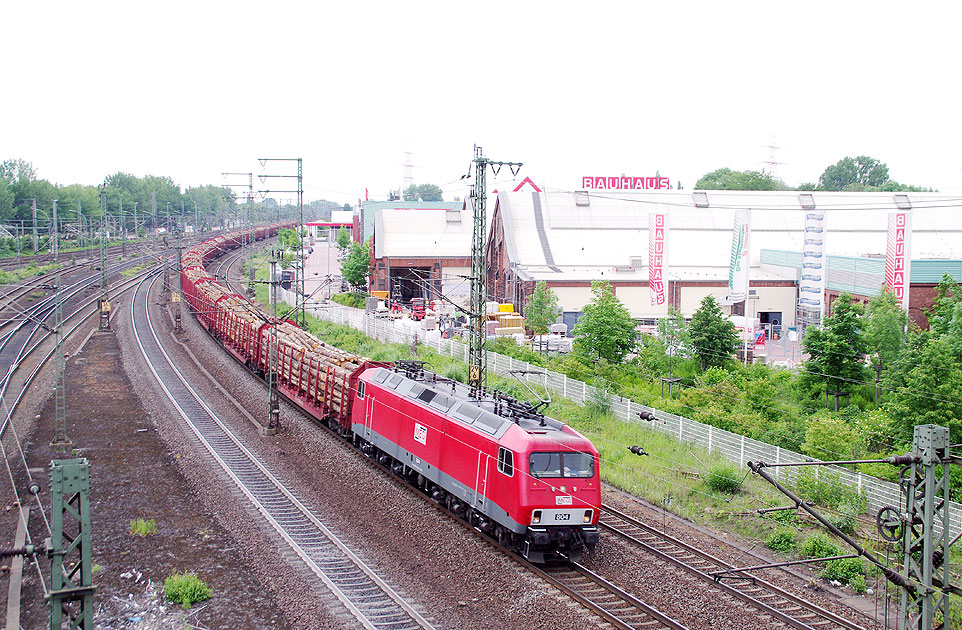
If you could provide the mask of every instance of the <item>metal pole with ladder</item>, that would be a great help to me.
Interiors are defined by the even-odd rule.
[[[110,312],[109,289],[108,259],[107,220],[107,184],[105,180],[100,192],[100,237],[99,241],[100,249],[100,287],[101,291],[100,302],[100,331],[110,330],[110,324],[109,320]]]
[[[474,146],[475,157],[472,161],[475,169],[475,183],[470,195],[473,199],[473,227],[470,313],[471,317],[469,352],[469,386],[474,390],[481,390],[486,384],[485,322],[486,318],[486,243],[487,239],[486,220],[486,170],[490,166],[495,177],[503,166],[508,166],[513,175],[517,175],[523,163],[494,161],[483,156],[482,147]]]

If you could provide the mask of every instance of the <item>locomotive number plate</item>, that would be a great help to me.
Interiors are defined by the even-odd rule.
[[[558,521],[566,521],[570,520],[570,514],[566,513],[560,513],[555,515],[555,520]]]
[[[572,496],[555,496],[556,505],[572,505]]]

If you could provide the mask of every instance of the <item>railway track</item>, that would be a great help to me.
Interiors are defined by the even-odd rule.
[[[560,590],[600,616],[616,628],[623,630],[667,628],[673,630],[687,630],[686,627],[645,602],[627,592],[577,562],[552,564],[543,566],[528,565],[534,572]]]
[[[90,308],[99,302],[99,295],[88,297],[82,295],[86,288],[99,283],[99,274],[81,280],[63,288],[59,295],[52,294],[22,313],[22,319],[7,328],[13,327],[0,337],[0,368],[3,376],[0,385],[0,397],[9,401],[11,384],[17,371],[26,364],[27,359],[40,349],[54,335],[53,324],[47,325],[46,320],[50,319],[57,299],[64,300],[63,324],[63,338],[67,338],[91,317],[100,313],[98,308]],[[55,350],[55,345],[41,357],[32,370],[15,389],[16,393],[12,403],[8,403],[5,416],[0,424],[0,439],[4,435],[14,413],[28,388]],[[136,276],[111,285],[111,293],[115,298],[129,290],[141,276]],[[88,308],[88,313],[68,327],[69,323]],[[119,264],[113,271],[118,271],[137,261]],[[149,272],[140,272],[144,275]]]
[[[137,286],[131,316],[135,337],[152,373],[181,416],[217,463],[278,534],[358,621],[361,627],[373,630],[431,630],[434,626],[398,594],[329,529],[246,448],[195,392],[164,350],[150,317],[148,295],[151,282],[143,281]]]
[[[88,258],[99,260],[99,246],[95,244],[94,248],[73,249],[59,252],[56,257],[52,254],[37,254],[28,256],[0,258],[0,269],[7,270],[35,264],[39,266],[54,262],[63,262],[75,257]],[[108,246],[108,258],[115,258],[120,256],[125,249],[131,255],[144,253],[153,248],[153,244],[148,241],[135,242],[131,241],[125,245],[117,244]]]
[[[654,528],[608,505],[603,505],[599,523],[600,527],[688,573],[713,584],[727,594],[744,602],[757,611],[757,615],[767,617],[773,627],[789,627],[804,630],[825,630],[829,629],[864,630],[861,626],[762,579],[756,576],[732,574],[727,578],[716,579],[714,573],[734,569],[735,567],[703,551]]]

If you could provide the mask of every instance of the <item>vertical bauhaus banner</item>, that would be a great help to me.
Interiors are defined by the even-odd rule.
[[[799,305],[811,311],[818,311],[823,320],[825,309],[825,292],[827,271],[825,242],[826,238],[826,220],[824,211],[808,210],[805,214],[803,239],[802,266],[799,283]]]
[[[649,224],[648,228],[649,242],[649,287],[652,306],[660,306],[665,304],[667,299],[666,280],[668,269],[667,251],[668,235],[668,213],[649,213]]]
[[[750,209],[740,209],[735,212],[728,287],[730,300],[734,303],[744,301],[748,294],[750,251],[749,245],[750,229]]]
[[[905,312],[909,312],[910,265],[911,217],[910,212],[897,212],[888,214],[888,223],[885,274],[885,287],[893,293]]]

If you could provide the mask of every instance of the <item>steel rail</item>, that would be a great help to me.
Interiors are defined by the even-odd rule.
[[[538,575],[569,596],[599,615],[615,627],[624,630],[659,628],[668,628],[672,630],[688,630],[685,626],[643,601],[578,563],[572,562],[564,565],[538,566],[529,564],[530,568]]]
[[[194,434],[237,487],[309,568],[327,587],[364,628],[375,630],[434,629],[433,625],[398,594],[354,553],[270,472],[223,423],[196,392],[176,367],[161,343],[149,315],[148,294],[156,275],[147,286],[143,280],[137,287],[130,316],[135,338],[152,374]]]
[[[9,406],[5,417],[0,427],[0,439],[4,435],[13,415],[30,385],[31,385],[43,367],[56,350],[56,344],[40,360],[28,376],[15,399]],[[122,295],[133,288],[135,284],[144,276],[155,272],[151,270],[147,270],[121,283],[119,287],[112,288],[117,291],[116,295]],[[23,361],[28,357],[47,339],[54,333],[48,332],[23,353],[13,367],[15,371]],[[64,333],[64,339],[68,338],[85,322],[92,317],[99,314],[99,309],[93,309]],[[99,300],[99,296],[91,298],[84,302],[73,312],[64,318],[64,322],[68,321]],[[9,379],[5,378],[3,385],[5,391]]]
[[[8,380],[26,348],[41,326],[47,327],[42,322],[49,316],[55,307],[58,299],[63,302],[75,296],[99,280],[99,273],[85,277],[65,287],[61,288],[60,292],[48,295],[41,301],[25,311],[22,320],[10,331],[0,336],[0,374],[2,374],[2,384],[0,384],[0,397],[4,396]],[[110,271],[115,272],[140,261],[144,256],[137,259],[125,262],[114,266]],[[7,347],[15,341],[20,344],[18,348],[15,344],[13,350]],[[34,323],[33,328],[27,327],[30,322]]]
[[[714,570],[737,568],[704,551],[656,529],[608,505],[602,505],[599,526],[689,573],[758,609],[760,613],[799,630],[811,630],[825,628],[843,628],[847,630],[864,630],[861,626],[762,579],[754,576],[737,576],[743,581],[730,583],[717,580],[709,573]]]

